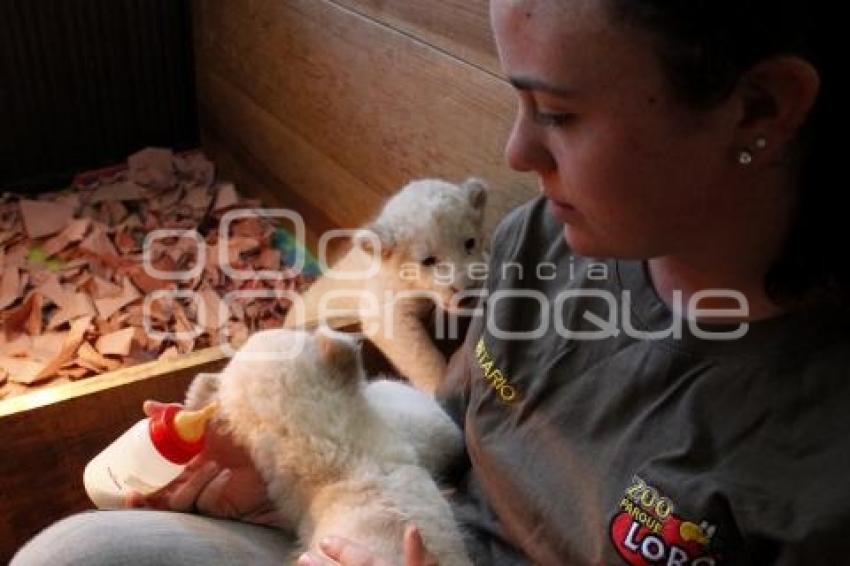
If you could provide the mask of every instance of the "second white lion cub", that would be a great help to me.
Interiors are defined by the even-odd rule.
[[[426,467],[439,467],[461,444],[459,432],[433,399],[401,383],[384,382],[383,390],[370,400],[368,390],[381,382],[367,385],[357,343],[350,336],[324,329],[314,333],[280,329],[254,333],[219,375],[202,373],[194,381],[187,395],[187,406],[203,405],[215,397],[220,405],[219,415],[238,444],[245,446],[266,482],[269,494],[284,521],[295,525],[303,547],[315,550],[318,540],[331,534],[359,541],[387,563],[399,563],[403,555],[402,542],[404,529],[410,522],[418,527],[426,547],[442,566],[470,564],[460,532],[449,506]],[[407,419],[402,420],[385,406],[394,388],[411,394],[395,395],[394,402],[415,404],[416,410],[403,411]]]
[[[446,369],[446,359],[431,340],[425,323],[435,307],[451,312],[475,302],[467,291],[480,286],[482,277],[473,270],[484,265],[482,223],[487,194],[484,182],[474,177],[459,185],[436,179],[425,179],[411,182],[388,201],[376,219],[362,229],[354,239],[355,245],[327,274],[312,285],[302,297],[302,304],[290,310],[284,325],[291,328],[313,321],[324,321],[343,315],[355,318],[361,322],[364,332],[403,376],[424,392],[433,393],[439,384]]]

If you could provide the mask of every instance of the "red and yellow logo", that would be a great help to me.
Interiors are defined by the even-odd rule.
[[[686,520],[675,514],[674,503],[636,475],[620,502],[619,509],[610,526],[610,536],[620,556],[631,566],[648,566],[662,564],[669,566],[712,566],[721,563],[712,543],[716,527],[704,521],[697,523]]]

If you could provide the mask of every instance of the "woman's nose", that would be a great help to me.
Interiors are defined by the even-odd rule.
[[[505,155],[507,163],[512,169],[523,172],[531,172],[544,173],[549,171],[555,167],[554,159],[545,144],[536,126],[528,122],[521,114],[516,119],[505,148]]]

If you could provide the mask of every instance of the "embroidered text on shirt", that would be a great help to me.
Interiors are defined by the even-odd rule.
[[[509,380],[500,369],[494,367],[495,362],[493,356],[487,349],[484,343],[483,338],[479,338],[475,348],[475,355],[484,378],[493,389],[498,393],[499,397],[503,403],[510,404],[514,403],[519,399],[519,394],[515,387],[510,385]]]

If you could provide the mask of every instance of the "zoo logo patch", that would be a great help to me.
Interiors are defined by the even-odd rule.
[[[619,504],[619,509],[610,525],[610,535],[617,552],[630,566],[646,566],[662,564],[668,566],[712,566],[722,563],[714,536],[716,527],[705,521],[691,522],[676,514],[674,502],[638,476],[634,476],[631,484],[626,490]]]

